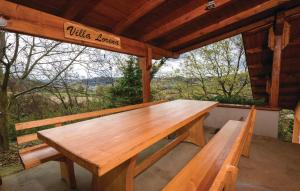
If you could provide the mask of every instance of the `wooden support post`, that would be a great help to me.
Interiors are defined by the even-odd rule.
[[[150,85],[151,81],[151,76],[152,58],[152,49],[148,47],[147,52],[147,57],[140,57],[139,60],[139,64],[142,71],[142,76],[143,94],[143,102],[150,102],[151,96],[151,89]]]
[[[269,105],[272,107],[278,107],[279,93],[280,74],[281,64],[281,36],[277,36],[276,34],[275,39],[275,44],[273,56],[272,76],[271,85],[271,90],[270,94]]]
[[[238,168],[234,166],[228,166],[225,182],[224,191],[236,191],[236,187],[238,172]]]
[[[193,122],[188,126],[190,126],[188,130],[189,134],[189,135],[185,141],[192,143],[198,146],[205,146],[206,142],[205,134],[204,129],[204,120],[207,115],[207,114],[202,116],[201,117]]]
[[[69,188],[75,188],[77,187],[76,182],[75,174],[74,169],[74,162],[67,158],[64,158],[64,159],[60,161],[61,175],[62,179],[71,187]]]
[[[293,133],[292,142],[298,144],[299,144],[300,128],[300,102],[298,102],[297,106],[294,112],[294,124]]]
[[[273,61],[272,70],[271,85],[269,97],[269,105],[272,107],[278,107],[279,103],[279,99],[280,77],[281,65],[282,55],[282,51],[287,45],[289,41],[290,30],[289,29],[289,25],[284,19],[285,16],[283,12],[276,15],[276,19],[275,26],[269,30],[269,46],[272,51],[273,49]]]
[[[133,157],[133,158],[120,165],[114,169],[99,177],[95,175],[93,175],[92,184],[92,190],[95,191],[132,191],[134,186],[134,171],[136,163],[136,157]]]

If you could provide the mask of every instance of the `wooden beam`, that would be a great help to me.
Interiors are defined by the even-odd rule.
[[[147,56],[147,47],[151,47],[153,51],[153,56],[156,60],[162,57],[173,57],[175,58],[179,56],[170,51],[166,50],[137,41],[127,38],[120,36],[121,42],[121,48],[108,47],[103,45],[96,44],[79,40],[65,38],[64,31],[64,23],[72,21],[30,8],[14,3],[6,1],[1,1],[1,5],[0,14],[8,18],[8,24],[2,29],[14,32],[50,39],[70,43],[112,51],[122,53],[143,57]],[[96,30],[101,32],[101,30],[93,29]]]
[[[272,51],[273,49],[273,63],[272,68],[271,85],[269,99],[269,105],[272,107],[278,107],[279,103],[278,104],[279,100],[280,78],[281,65],[282,57],[282,50],[286,47],[288,42],[286,42],[288,38],[289,40],[290,31],[286,29],[285,29],[287,24],[285,20],[284,21],[285,16],[284,12],[282,12],[278,14],[277,13],[275,25],[273,28],[275,30],[270,30],[269,35],[269,46]]]
[[[147,56],[145,57],[140,57],[139,60],[139,64],[142,71],[142,76],[143,94],[143,103],[150,102],[151,96],[151,85],[150,87],[151,80],[151,76],[152,58],[152,49],[148,47],[147,52]]]
[[[282,43],[281,38],[283,37],[279,36],[276,36],[275,39],[275,43],[273,57],[272,75],[270,95],[269,101],[269,105],[272,107],[278,107],[279,90],[280,80],[281,59],[282,52],[281,49]]]
[[[272,23],[273,24],[275,17],[269,17],[267,18],[252,24],[245,26],[241,27],[236,30],[231,31],[223,34],[219,36],[214,37],[196,44],[180,50],[176,53],[180,54],[196,49],[200,48],[207,45],[232,37],[241,33],[248,32],[246,31],[252,30],[256,28],[269,25],[270,27]]]
[[[68,5],[66,8],[65,12],[64,12],[62,17],[67,18],[65,19],[80,21],[95,7],[103,0],[88,0],[82,1],[76,0],[78,1],[70,1],[67,3]]]
[[[115,26],[113,31],[117,34],[120,34],[128,28],[135,22],[142,17],[157,7],[162,4],[166,0],[147,0],[143,5],[133,12],[126,18],[125,18],[122,20]]]
[[[195,9],[184,14],[175,19],[172,19],[172,20],[168,22],[163,24],[159,27],[141,37],[141,40],[146,42],[154,39],[164,35],[165,34],[179,27],[184,25],[193,20],[206,14],[210,10],[207,10],[207,2],[204,2],[204,4],[199,3],[199,7],[195,7]],[[233,0],[215,0],[215,1],[217,8],[218,8],[232,1]]]
[[[273,8],[285,2],[287,2],[287,0],[270,0],[268,1],[263,3],[255,6],[230,17],[227,18],[221,21],[200,29],[187,35],[183,36],[183,37],[167,43],[162,46],[163,48],[170,49],[177,47],[193,40],[202,36],[218,30],[242,20],[258,14],[262,12]]]

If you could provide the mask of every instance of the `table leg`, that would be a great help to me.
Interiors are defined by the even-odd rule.
[[[99,177],[100,176],[93,175],[92,184],[92,190],[95,191],[133,191],[134,189],[134,171],[136,163],[136,157],[133,158],[120,165],[114,169]]]
[[[206,116],[205,114],[204,116],[202,116],[198,119],[194,121],[190,124],[188,129],[189,135],[185,141],[190,142],[198,146],[202,146],[203,147],[206,143],[206,141],[204,129],[204,120]]]
[[[75,174],[74,169],[74,163],[70,159],[64,158],[64,159],[60,161],[61,176],[64,181],[71,187],[69,188],[75,188],[77,187],[76,182]]]

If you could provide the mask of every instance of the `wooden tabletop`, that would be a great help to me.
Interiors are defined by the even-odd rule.
[[[88,120],[38,132],[38,137],[49,145],[53,147],[75,162],[89,170],[96,175],[100,176],[136,155],[148,147],[194,120],[217,106],[218,102],[188,100],[176,100],[148,107]]]

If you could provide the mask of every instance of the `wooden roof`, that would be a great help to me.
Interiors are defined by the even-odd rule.
[[[125,38],[126,42],[124,45],[128,51],[111,49],[112,50],[139,56],[144,55],[143,46],[152,46],[154,57],[159,58],[163,56],[171,57],[175,57],[180,54],[229,37],[242,33],[244,38],[244,43],[247,50],[247,58],[254,97],[259,98],[266,98],[268,94],[266,86],[272,67],[272,51],[268,49],[268,26],[273,25],[276,13],[297,8],[300,4],[300,0],[215,0],[216,4],[216,8],[211,10],[206,10],[207,0],[90,0],[47,0],[47,2],[38,0],[8,0],[11,2],[28,7],[88,26],[115,34]],[[284,50],[283,57],[284,61],[282,75],[289,75],[289,78],[284,78],[284,80],[292,80],[287,83],[282,81],[282,89],[280,89],[280,99],[282,102],[281,106],[290,108],[295,106],[295,101],[299,97],[294,93],[299,91],[299,87],[290,82],[299,80],[299,75],[293,74],[291,78],[290,73],[284,72],[289,70],[296,71],[284,65],[288,63],[297,67],[295,63],[299,63],[298,55],[293,56],[299,49],[298,45],[290,45]],[[291,41],[299,42],[296,39],[300,32],[296,31],[295,26],[300,23],[294,17],[291,21],[292,27]],[[36,35],[50,38],[46,33],[37,33]],[[9,30],[14,31],[18,27],[10,26]],[[294,11],[291,15],[297,15],[300,11]],[[48,19],[45,23],[49,22],[53,20]],[[19,15],[11,15],[15,18]],[[256,48],[261,51],[255,52]],[[22,32],[22,30],[18,30],[15,32]],[[61,40],[60,37],[55,40]],[[39,22],[43,22],[40,18]]]
[[[243,33],[243,37],[246,53],[247,63],[251,80],[252,91],[254,98],[261,99],[265,99],[267,104],[268,102],[270,90],[268,90],[269,85],[272,74],[272,69],[273,53],[268,44],[269,32],[272,26],[272,22],[262,27]],[[300,97],[300,33],[299,29],[300,23],[300,7],[286,12],[286,19],[290,26],[290,31],[289,42],[286,47],[282,51],[282,55],[280,77],[279,104],[279,107],[283,108],[294,109]]]
[[[146,42],[159,47],[176,52],[182,50],[226,31],[234,30],[272,14],[281,7],[284,1],[274,0],[216,0],[217,7],[210,11],[206,10],[207,0],[111,0],[47,0],[47,3],[39,0],[10,0],[13,2],[20,4],[61,17],[103,30],[117,34],[133,39]]]

